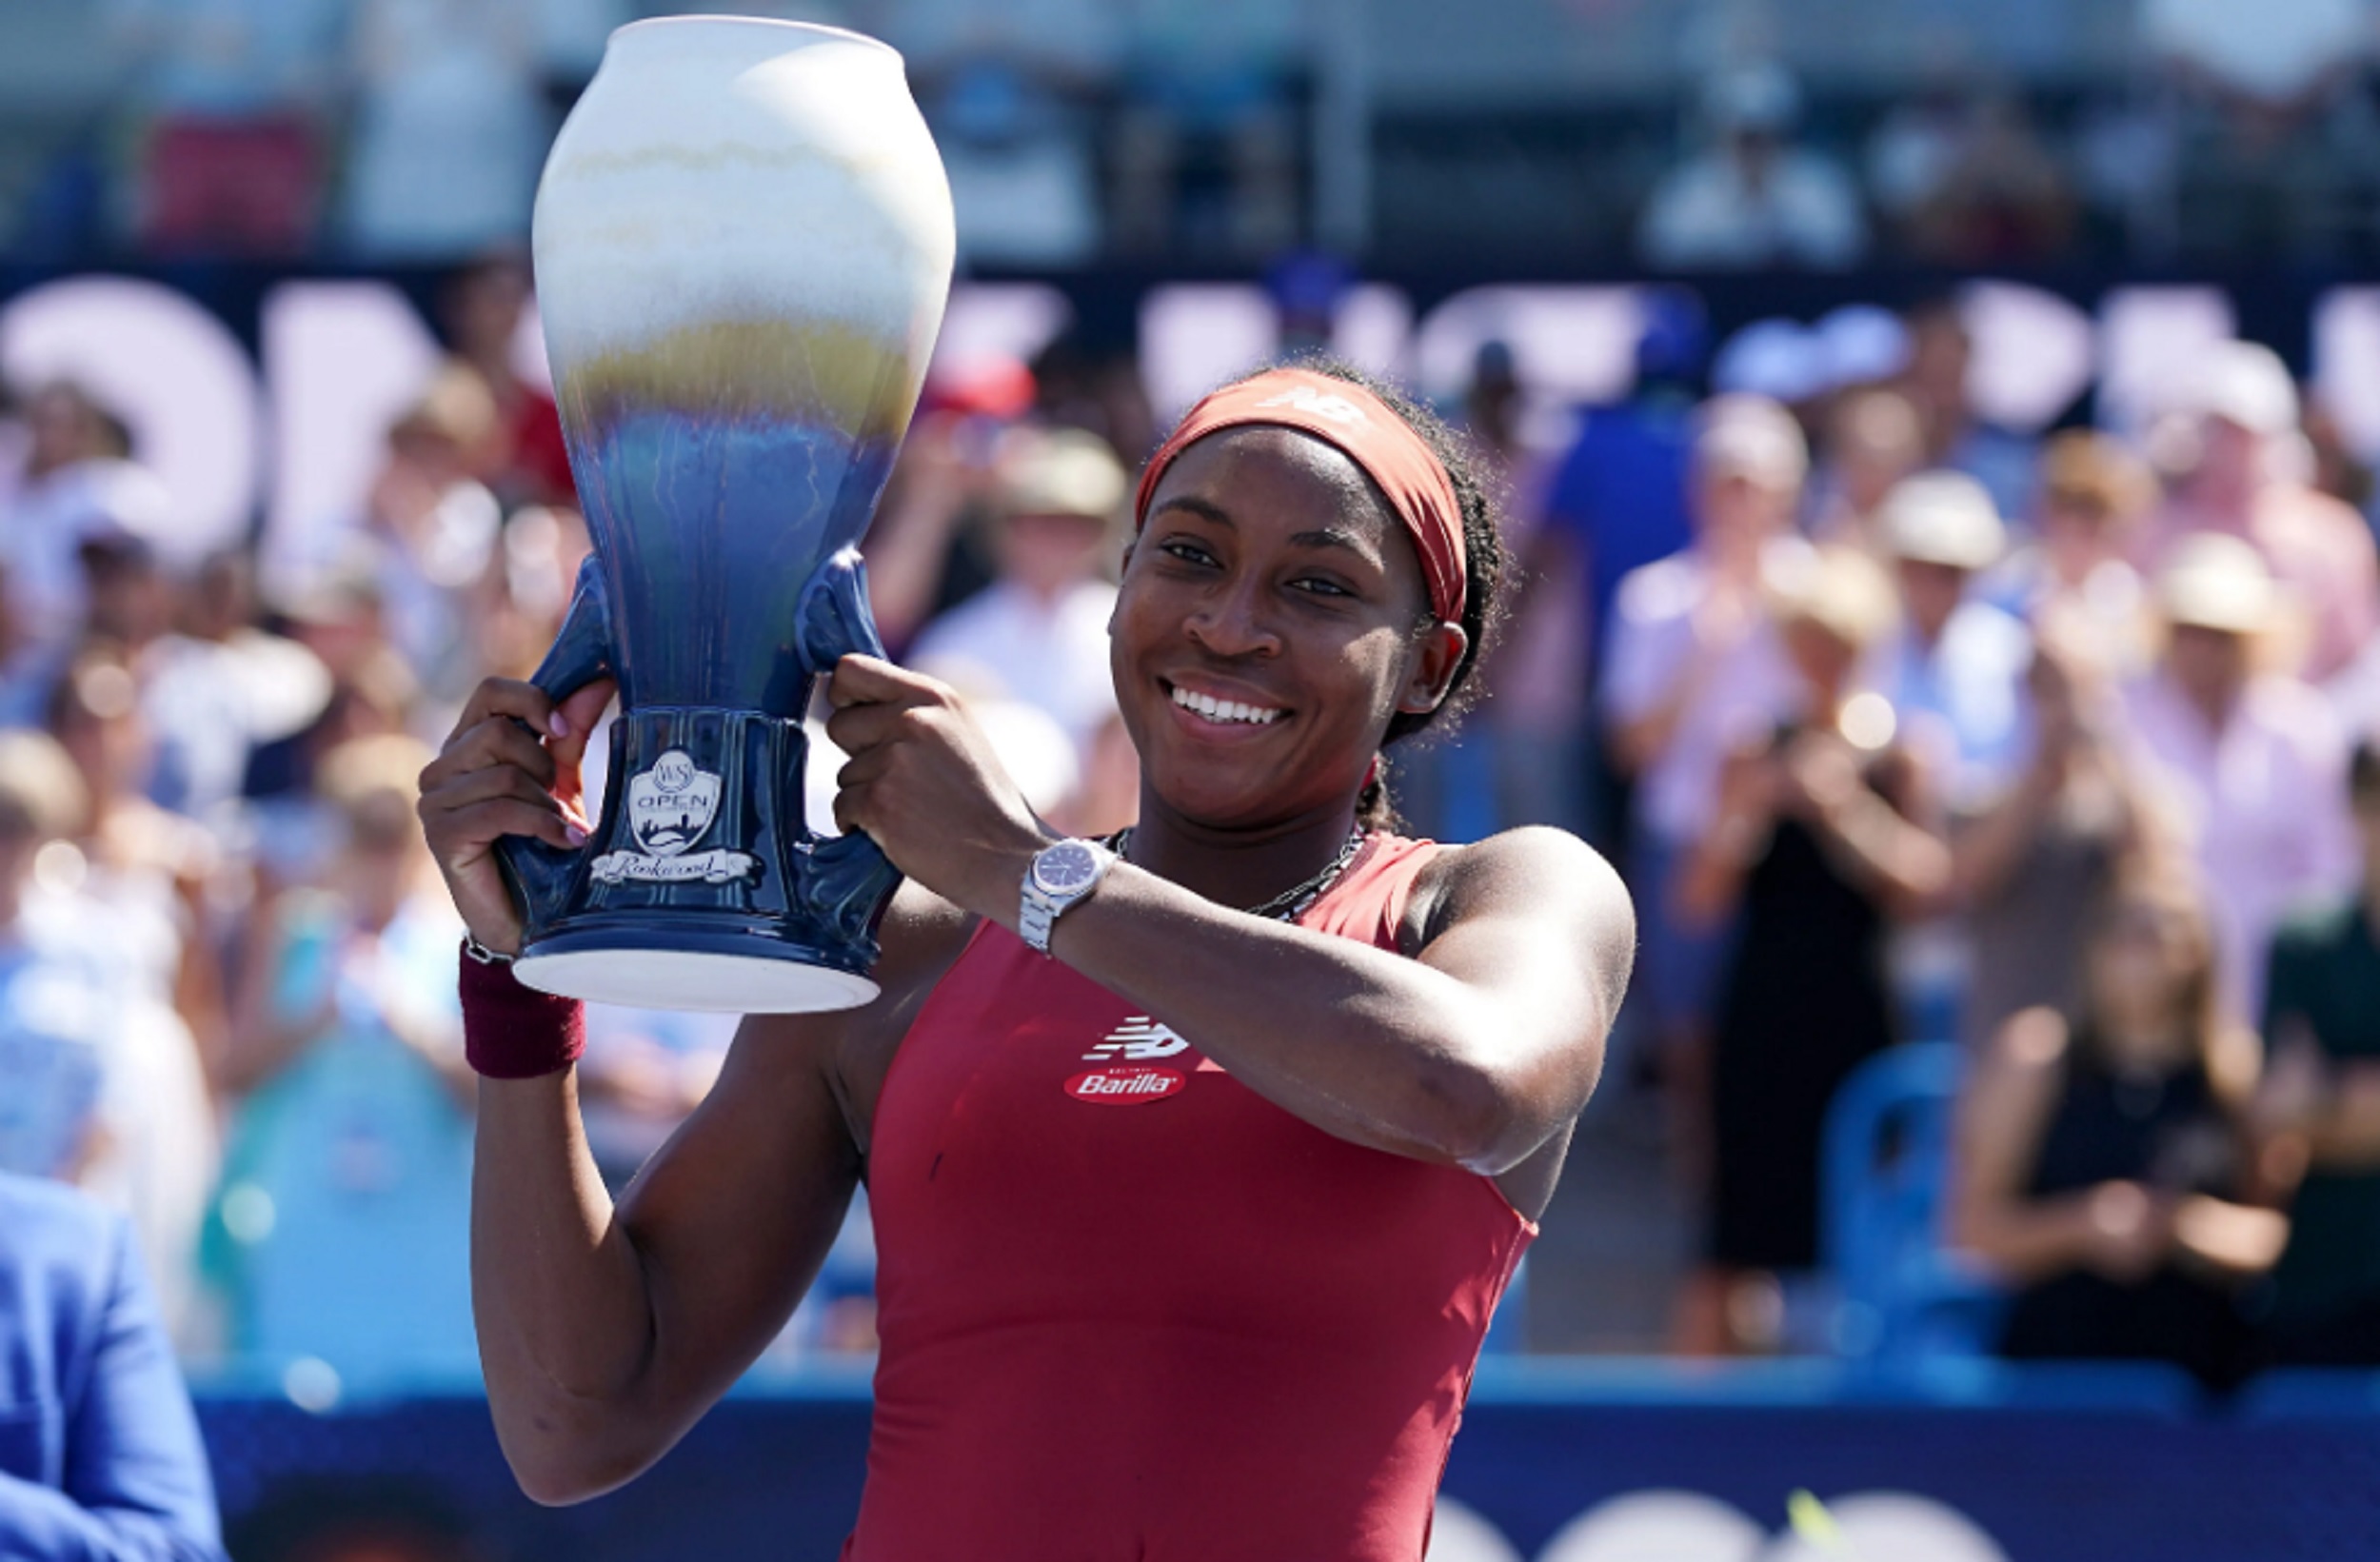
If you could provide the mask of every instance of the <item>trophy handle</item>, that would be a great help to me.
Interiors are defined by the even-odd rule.
[[[807,909],[823,920],[837,935],[865,948],[871,963],[875,955],[874,933],[902,876],[864,832],[817,840],[810,851],[810,871],[802,878],[801,893]],[[858,653],[885,660],[887,656],[868,603],[864,563],[856,548],[847,546],[825,559],[804,587],[797,610],[801,652],[813,675],[826,675],[843,655]],[[801,796],[798,776],[792,795]]]
[[[557,702],[612,669],[607,601],[597,558],[591,554],[581,566],[573,597],[558,637],[529,681]],[[527,837],[507,835],[496,840],[496,855],[530,933],[558,911],[584,853]]]

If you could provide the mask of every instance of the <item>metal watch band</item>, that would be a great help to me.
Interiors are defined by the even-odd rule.
[[[1050,955],[1049,940],[1059,917],[1089,897],[1118,859],[1112,852],[1096,842],[1072,839],[1056,842],[1036,855],[1028,866],[1021,889],[1019,934],[1027,946],[1046,958]],[[1057,893],[1042,884],[1044,862],[1067,859],[1070,871],[1080,876],[1079,881]]]

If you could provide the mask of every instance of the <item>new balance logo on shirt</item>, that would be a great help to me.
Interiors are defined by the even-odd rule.
[[[1143,1061],[1173,1056],[1187,1050],[1188,1043],[1175,1032],[1144,1016],[1131,1016],[1083,1056],[1086,1061],[1104,1062],[1120,1060]]]

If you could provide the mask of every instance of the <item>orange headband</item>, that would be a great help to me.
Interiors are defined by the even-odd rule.
[[[1271,369],[1212,393],[1194,406],[1149,462],[1140,481],[1134,510],[1136,529],[1144,524],[1153,495],[1164,471],[1184,448],[1205,436],[1226,428],[1252,425],[1286,426],[1313,435],[1345,453],[1373,480],[1412,536],[1422,565],[1432,610],[1440,621],[1459,623],[1467,597],[1466,558],[1459,504],[1446,467],[1404,418],[1363,386],[1309,369]]]

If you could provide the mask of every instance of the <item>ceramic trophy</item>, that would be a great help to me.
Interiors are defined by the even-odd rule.
[[[536,199],[533,244],[538,297],[572,468],[594,543],[565,625],[535,681],[557,698],[603,675],[619,682],[606,802],[585,848],[567,852],[517,836],[501,844],[526,922],[517,976],[530,986],[595,1000],[674,1009],[790,1013],[848,1007],[874,998],[875,931],[898,876],[865,836],[818,837],[804,825],[805,712],[816,682],[847,651],[880,653],[855,545],[867,526],[918,397],[947,294],[955,247],[950,194],[938,154],[890,48],[836,29],[763,20],[693,16],[623,27],[551,149]]]

